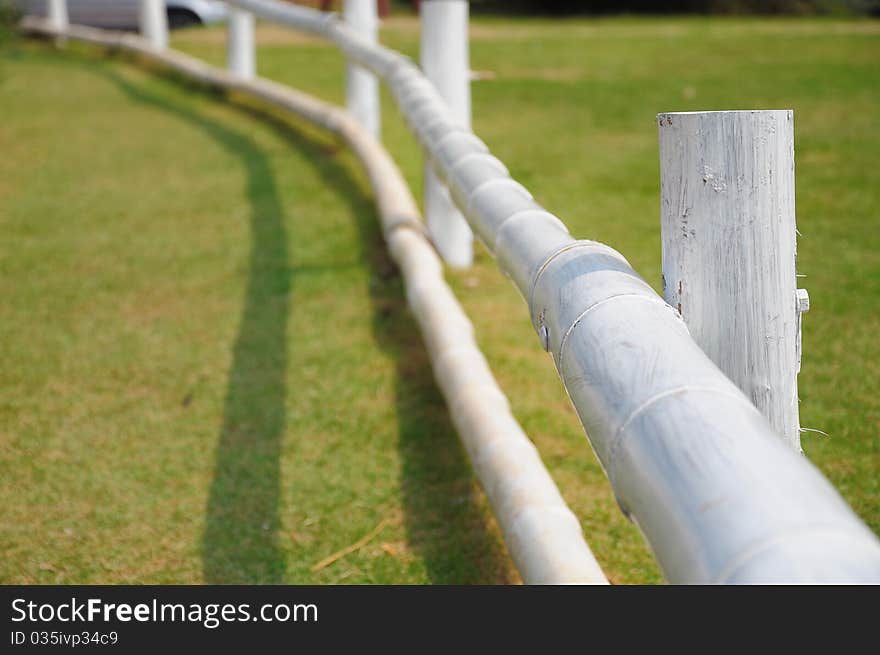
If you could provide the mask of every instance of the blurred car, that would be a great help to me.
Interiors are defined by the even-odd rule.
[[[113,29],[137,30],[139,20],[140,0],[67,0],[68,13],[70,23]],[[220,22],[227,18],[227,9],[223,3],[213,0],[166,0],[169,27],[181,27]],[[22,3],[27,14],[46,15],[46,0],[24,0]]]

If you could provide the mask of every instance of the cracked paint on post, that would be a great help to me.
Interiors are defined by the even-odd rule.
[[[797,384],[800,314],[798,310],[795,268],[796,244],[794,189],[793,113],[789,110],[735,111],[662,114],[658,117],[661,167],[661,204],[664,298],[681,313],[698,345],[753,402],[768,419],[778,435],[800,452]]]

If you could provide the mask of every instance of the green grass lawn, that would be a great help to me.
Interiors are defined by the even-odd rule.
[[[95,48],[71,44],[66,50],[6,37],[0,49],[0,508],[0,583],[503,583],[519,580],[436,388],[397,274],[385,255],[368,186],[353,158],[325,134],[236,97],[227,99],[122,56],[106,57]],[[659,288],[659,182],[655,114],[662,111],[755,108],[795,109],[800,274],[811,295],[800,384],[802,423],[830,435],[804,434],[805,451],[875,531],[880,530],[880,164],[880,23],[821,20],[641,19],[545,21],[478,18],[472,24],[471,65],[494,75],[473,85],[475,130],[543,205],[563,218],[575,236],[609,242]],[[622,517],[551,364],[532,331],[524,303],[482,249],[472,270],[449,275],[514,411],[542,454],[612,581],[652,583],[662,579],[638,531]],[[260,30],[259,72],[330,100],[342,101],[343,60],[330,46],[267,25]],[[383,136],[416,191],[420,188],[420,153],[385,94]],[[223,28],[175,32],[173,46],[219,64],[224,61]],[[412,19],[395,18],[383,27],[382,41],[415,56],[418,28]],[[312,565],[361,538],[385,519],[387,526],[364,548],[313,574]]]

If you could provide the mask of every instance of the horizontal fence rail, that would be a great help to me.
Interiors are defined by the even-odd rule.
[[[347,112],[302,93],[260,78],[248,79],[211,66],[178,52],[155,49],[149,40],[131,34],[74,26],[60,31],[41,19],[27,18],[22,26],[29,32],[51,35],[64,34],[67,38],[137,53],[208,85],[246,94],[288,111],[343,138],[364,166],[377,199],[384,237],[393,258],[403,274],[407,299],[423,334],[438,384],[496,517],[510,553],[525,582],[533,584],[608,584],[606,579],[584,539],[578,519],[567,506],[537,452],[510,411],[509,405],[476,343],[472,325],[443,278],[441,261],[425,236],[418,208],[397,166],[375,138]]]
[[[364,39],[333,15],[272,0],[232,0],[229,4],[262,18],[328,38],[353,62],[385,79],[404,117],[463,215],[526,299],[540,343],[549,351],[623,511],[636,523],[648,541],[668,581],[679,583],[880,582],[880,543],[809,461],[786,448],[757,409],[696,345],[679,315],[636,273],[621,254],[602,243],[574,239],[559,219],[542,208],[468,128],[454,120],[443,100],[414,63],[405,56]],[[300,113],[332,130],[320,107],[311,100]],[[290,91],[265,81],[266,89]],[[383,215],[387,230],[396,220]]]

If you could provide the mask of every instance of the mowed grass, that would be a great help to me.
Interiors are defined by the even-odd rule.
[[[253,104],[200,89],[133,60],[74,45],[61,53],[42,43],[13,41],[0,54],[0,427],[0,582],[78,582],[505,583],[519,580],[436,389],[398,277],[384,252],[368,187],[353,158],[326,135]],[[546,21],[476,18],[472,23],[471,65],[492,75],[473,84],[475,130],[545,206],[563,218],[577,237],[603,240],[624,253],[649,282],[659,287],[659,179],[654,115],[660,111],[751,108],[795,109],[800,274],[811,295],[800,384],[802,423],[830,434],[805,433],[804,449],[870,526],[880,531],[880,376],[878,370],[880,315],[880,23],[821,20],[639,19]],[[481,248],[473,269],[449,274],[497,376],[583,527],[596,555],[614,583],[657,582],[662,579],[638,531],[622,517],[547,356],[538,345],[521,298]],[[330,46],[271,26],[261,26],[260,73],[339,103],[344,62]],[[416,191],[420,186],[420,154],[385,94],[383,136]],[[222,27],[176,32],[172,45],[221,65],[224,59]],[[415,56],[418,42],[416,21],[395,17],[383,27],[383,41]],[[387,526],[364,548],[315,573],[313,564],[361,538],[385,519]]]

